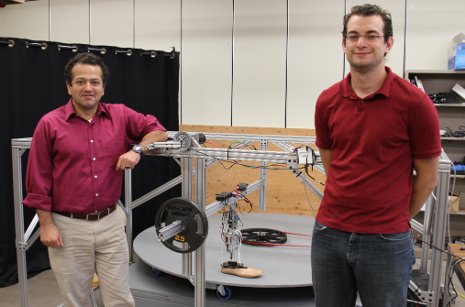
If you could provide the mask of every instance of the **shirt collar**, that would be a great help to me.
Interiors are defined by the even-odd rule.
[[[77,116],[77,115],[72,103],[72,100],[71,97],[65,106],[65,116],[66,120],[69,120],[71,116]],[[106,105],[101,103],[99,103],[96,114],[97,116],[101,116],[104,115],[110,118],[110,113],[109,113]]]
[[[386,79],[384,81],[382,87],[375,92],[364,98],[365,99],[369,99],[374,97],[377,95],[381,95],[387,98],[389,97],[393,81],[396,77],[396,76],[389,67],[385,66],[385,69],[387,73]],[[351,81],[351,75],[349,71],[349,73],[342,82],[342,91],[343,97],[354,99],[360,99],[353,90],[350,83]]]

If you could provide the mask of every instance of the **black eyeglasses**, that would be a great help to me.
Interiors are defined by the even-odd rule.
[[[374,42],[378,40],[379,39],[384,37],[383,35],[371,34],[364,35],[354,34],[350,34],[346,36],[346,39],[353,43],[355,43],[359,41],[359,39],[363,37],[366,41],[370,42]]]

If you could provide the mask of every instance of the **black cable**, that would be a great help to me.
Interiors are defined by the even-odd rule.
[[[456,137],[458,138],[465,137],[465,127],[464,125],[460,125],[458,130],[453,131],[450,127],[445,127],[445,132],[446,130],[445,136],[448,137]]]
[[[249,208],[248,212],[244,213],[240,208],[238,205],[241,214],[249,214],[251,211],[252,213],[253,205],[252,203],[244,194],[237,190],[237,187],[232,193],[234,194],[232,195],[240,200],[238,201],[242,200],[249,204]]]
[[[277,163],[265,166],[260,165],[258,166],[253,165],[249,165],[242,163],[239,162],[235,160],[228,160],[217,158],[205,153],[199,151],[194,149],[190,149],[202,155],[217,161],[227,170],[231,169],[233,166],[237,165],[242,166],[247,168],[258,169],[277,170],[281,171],[286,170],[286,171],[290,170],[286,167],[284,166],[277,168],[279,167],[272,167],[275,166],[281,165]],[[233,164],[231,167],[227,168],[220,162],[225,162]],[[306,167],[302,166],[297,169],[303,169]]]
[[[237,165],[248,168],[257,169],[275,170],[282,171],[286,171],[290,170],[285,166],[283,164],[280,168],[276,167],[273,166],[278,166],[282,164],[275,163],[270,165],[264,166],[260,165],[258,166],[241,163],[235,160],[232,161],[230,160],[226,160],[214,157],[208,154],[199,151],[192,148],[191,150],[196,152],[202,155],[217,161],[220,163],[225,170],[229,170],[236,165]],[[296,169],[300,170],[304,169],[306,172],[307,176],[318,183],[323,186],[325,186],[325,184],[309,174],[308,169],[309,165],[313,167],[313,164],[307,164]],[[229,167],[226,167],[222,162],[225,162],[233,164]],[[228,159],[229,155],[229,149],[231,148],[228,148],[227,153],[227,159]],[[301,172],[296,175],[297,176],[299,176]]]
[[[317,179],[311,175],[309,173],[308,168],[310,165],[311,164],[306,164],[304,167],[306,173],[308,177],[320,184],[320,185],[325,186],[325,183],[322,182]],[[301,174],[299,173],[297,176],[298,176]],[[312,168],[313,170],[313,166],[312,164]]]
[[[432,244],[420,239],[417,238],[415,239],[421,242],[426,244],[432,248],[440,251],[445,254],[452,256],[455,258],[464,259],[465,261],[465,258],[458,257],[455,255],[445,250],[435,246]]]
[[[457,298],[458,296],[457,292],[453,283],[452,278],[455,271],[456,266],[460,264],[461,262],[465,261],[465,258],[459,257],[451,253],[450,252],[435,246],[432,244],[420,239],[416,239],[419,241],[426,244],[432,248],[441,251],[441,252],[450,256],[456,258],[456,259],[451,267],[448,278],[448,283],[449,287],[452,286],[452,288],[455,294],[455,296],[450,298],[450,300],[446,306],[450,306],[451,302]]]
[[[465,137],[465,131],[463,130],[457,130],[453,132],[453,136],[456,137]]]
[[[450,268],[447,284],[448,284],[448,289],[452,288],[453,292],[455,295],[454,297],[450,297],[450,299],[446,306],[451,306],[451,302],[455,300],[458,296],[457,290],[456,290],[452,280],[454,274],[457,266],[462,262],[465,261],[465,259],[463,258],[457,258],[451,266],[451,270]],[[450,295],[450,290],[449,293]]]
[[[453,132],[450,127],[445,127],[445,132],[446,130],[445,136],[447,137],[451,137],[453,136]]]

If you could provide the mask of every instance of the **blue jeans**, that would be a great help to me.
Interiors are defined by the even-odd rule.
[[[312,241],[311,258],[313,285],[316,303],[317,307],[333,307],[355,306],[358,291],[363,307],[406,307],[408,286],[411,275],[412,266],[415,260],[412,235],[410,231],[394,234],[359,234],[340,231],[315,222]]]

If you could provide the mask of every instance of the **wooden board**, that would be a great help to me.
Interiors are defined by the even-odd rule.
[[[320,204],[320,198],[313,194],[310,190],[306,189],[302,181],[289,171],[285,170],[269,170],[267,174],[266,201],[266,213],[282,213],[315,216]],[[259,179],[259,170],[238,165],[234,165],[228,162],[217,163],[207,169],[207,204],[215,201],[215,195],[222,192],[231,192],[239,182],[251,183]],[[262,128],[256,127],[195,126],[191,125],[182,125],[179,130],[189,132],[244,134],[277,135],[295,135],[297,136],[314,135],[314,131],[309,129]],[[217,141],[208,139],[204,146],[212,148],[226,148],[232,144],[231,140]],[[258,193],[256,192],[248,196],[252,204],[252,210],[257,212],[258,204]],[[324,176],[315,170],[309,174],[324,182]],[[244,202],[240,202],[240,210],[247,211],[251,208]],[[255,148],[260,149],[260,144],[252,144],[245,149]],[[245,165],[257,166],[259,163],[243,161]],[[269,150],[282,150],[271,144],[270,143]],[[322,191],[324,187],[317,183],[314,184]]]

